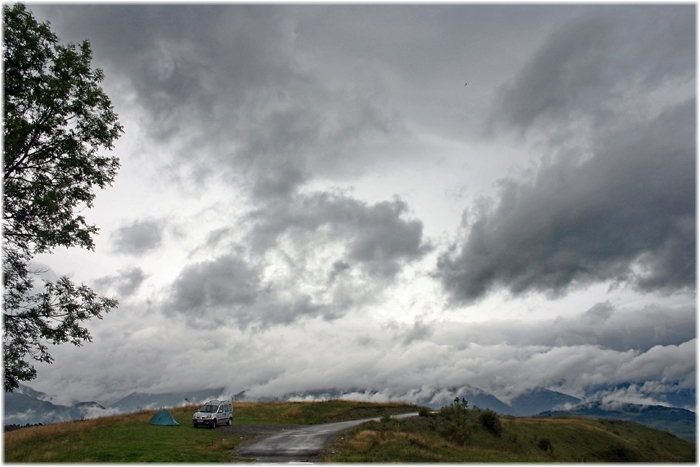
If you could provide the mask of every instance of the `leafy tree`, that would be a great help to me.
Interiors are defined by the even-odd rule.
[[[76,286],[65,276],[54,282],[44,280],[43,287],[34,285],[33,277],[41,271],[31,270],[30,262],[36,254],[49,252],[56,247],[82,247],[94,251],[92,236],[99,231],[94,225],[89,225],[79,212],[91,207],[95,196],[93,187],[104,188],[112,183],[119,167],[119,159],[98,154],[99,149],[110,149],[123,131],[108,97],[99,85],[103,78],[102,70],[91,68],[91,51],[89,43],[61,45],[47,23],[39,23],[23,4],[3,5],[4,46],[3,209],[3,229],[2,233],[4,390],[11,391],[21,382],[36,378],[36,370],[27,360],[52,363],[47,345],[70,342],[76,346],[91,340],[88,330],[80,326],[81,322],[102,315],[118,305],[116,300],[100,297],[85,285]]]

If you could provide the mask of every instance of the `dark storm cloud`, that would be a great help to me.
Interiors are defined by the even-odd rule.
[[[455,302],[469,303],[496,289],[505,289],[515,295],[537,290],[555,296],[565,293],[569,288],[604,281],[626,282],[643,291],[669,292],[695,286],[695,99],[670,107],[658,117],[645,121],[643,116],[625,114],[625,93],[635,88],[637,101],[671,80],[693,80],[695,69],[695,36],[694,7],[610,8],[583,16],[552,33],[516,77],[501,88],[490,118],[491,128],[513,128],[522,134],[540,129],[551,136],[540,147],[544,156],[533,181],[508,178],[500,181],[499,202],[482,201],[472,209],[467,241],[439,257],[438,273]]]
[[[147,276],[140,267],[134,267],[129,269],[120,271],[117,275],[104,277],[97,279],[95,282],[98,288],[108,289],[109,288],[116,290],[117,294],[122,297],[128,297],[135,293],[143,282],[147,277]]]
[[[493,289],[503,287],[515,295],[535,290],[558,295],[572,287],[608,280],[629,283],[641,290],[667,292],[695,286],[695,99],[663,113],[647,127],[639,126],[604,140],[595,156],[583,162],[564,157],[549,163],[543,163],[533,183],[511,179],[502,180],[500,199],[497,208],[477,213],[465,243],[440,257],[438,267],[443,283],[457,302],[470,302],[480,298]]]
[[[254,196],[265,200],[289,196],[299,186],[317,174],[339,176],[345,173],[361,171],[375,159],[362,153],[362,144],[375,138],[399,135],[405,131],[397,113],[378,102],[381,89],[374,77],[349,77],[344,82],[330,81],[317,70],[325,68],[314,55],[297,47],[296,8],[262,5],[194,5],[107,5],[46,9],[66,29],[72,25],[89,37],[108,74],[117,82],[125,82],[137,95],[128,102],[135,103],[146,115],[141,124],[160,141],[173,143],[173,165],[185,165],[194,177],[221,176],[234,177],[237,183],[248,187]]]
[[[139,255],[157,248],[161,245],[162,237],[162,222],[158,220],[137,220],[130,225],[121,227],[114,232],[111,236],[112,247],[115,252],[124,254],[135,255]]]
[[[563,121],[581,114],[606,123],[614,114],[614,110],[600,105],[618,96],[623,89],[639,83],[647,92],[671,77],[693,77],[695,70],[695,7],[691,5],[676,6],[627,6],[611,8],[578,18],[551,35],[518,75],[501,88],[491,119],[492,125],[513,127],[523,133],[541,123],[559,124]]]
[[[422,239],[423,222],[402,218],[408,211],[408,205],[399,199],[369,205],[365,203],[343,195],[327,193],[315,193],[308,195],[299,195],[289,202],[271,205],[252,214],[251,218],[256,223],[250,235],[250,239],[255,249],[262,251],[275,246],[280,236],[287,233],[293,238],[306,241],[342,241],[345,247],[344,257],[334,264],[332,274],[337,274],[356,265],[361,265],[372,275],[387,278],[393,277],[398,271],[402,263],[421,259],[432,247]]]

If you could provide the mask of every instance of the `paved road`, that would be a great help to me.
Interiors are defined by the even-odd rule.
[[[241,449],[238,455],[254,458],[259,461],[268,462],[287,462],[299,460],[307,460],[311,457],[318,455],[331,435],[370,420],[379,421],[379,417],[373,418],[309,426],[277,433],[271,436]],[[396,418],[404,418],[418,415],[417,412],[392,416]]]

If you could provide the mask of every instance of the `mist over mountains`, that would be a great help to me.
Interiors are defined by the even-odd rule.
[[[467,400],[470,407],[478,407],[484,409],[489,409],[505,415],[524,416],[533,415],[546,410],[562,409],[582,403],[581,399],[558,392],[540,388],[521,394],[507,404],[492,394],[475,387],[467,385],[461,387],[443,388],[438,389],[426,387],[416,390],[412,390],[402,396],[396,396],[387,391],[355,390],[345,391],[336,389],[309,391],[287,394],[278,398],[263,398],[267,400],[290,400],[309,401],[335,399],[364,400],[370,402],[404,401],[436,409],[452,403],[456,397]],[[238,399],[246,400],[247,396],[245,391],[237,395]]]

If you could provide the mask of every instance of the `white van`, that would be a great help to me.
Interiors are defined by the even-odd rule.
[[[193,416],[193,425],[195,428],[201,425],[209,426],[213,428],[220,424],[231,425],[233,420],[234,412],[232,401],[209,400]]]

